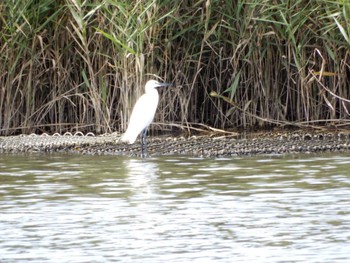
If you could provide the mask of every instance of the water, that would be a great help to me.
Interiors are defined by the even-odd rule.
[[[107,156],[51,155],[0,155],[0,262],[209,262],[350,262],[350,161],[349,154],[326,154],[328,155],[264,156],[237,158],[205,159],[182,157],[170,157],[152,158],[146,160]]]

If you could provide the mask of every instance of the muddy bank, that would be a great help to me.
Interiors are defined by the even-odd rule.
[[[166,136],[156,137],[150,137],[148,140],[148,153],[151,156],[170,155],[183,155],[205,157],[217,157],[249,155],[268,154],[307,153],[333,151],[350,151],[350,132],[345,131],[339,132],[324,132],[286,131],[286,132],[241,134],[238,136],[211,135],[184,137],[170,137]],[[65,136],[40,136],[28,135],[4,137],[0,137],[0,153],[41,152],[60,152],[86,154],[99,154],[135,156],[140,156],[140,144],[138,140],[132,145],[121,143],[117,143],[118,136],[112,134],[101,136],[92,136],[79,134],[73,135],[69,134]]]

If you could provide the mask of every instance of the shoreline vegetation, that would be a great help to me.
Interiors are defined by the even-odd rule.
[[[346,0],[291,1],[251,0],[158,1],[154,0],[137,1],[27,0],[5,0],[0,3],[0,136],[36,133],[92,132],[99,134],[125,131],[132,108],[136,100],[144,91],[144,85],[147,80],[159,78],[163,81],[175,83],[175,87],[160,92],[160,101],[152,129],[169,132],[178,130],[193,131],[189,128],[201,124],[200,129],[215,129],[232,131],[238,129],[262,129],[280,127],[347,129],[350,124],[350,2]]]

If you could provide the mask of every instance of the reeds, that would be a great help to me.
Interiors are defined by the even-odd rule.
[[[3,0],[0,7],[0,135],[36,132],[93,131],[99,133],[125,130],[130,112],[137,97],[143,93],[143,86],[146,80],[157,76],[169,82],[173,81],[178,87],[162,91],[160,103],[155,120],[158,124],[173,123],[184,125],[191,123],[203,123],[220,129],[265,127],[273,125],[331,125],[336,126],[348,124],[350,105],[349,75],[350,21],[350,2],[342,0],[294,1],[250,0],[159,1],[155,0],[136,1],[98,0],[49,0],[45,1],[27,0]],[[221,96],[209,96],[212,91]],[[226,102],[224,97],[230,100],[233,104]]]

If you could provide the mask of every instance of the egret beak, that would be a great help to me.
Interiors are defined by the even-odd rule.
[[[157,87],[164,87],[175,86],[171,83],[159,83],[159,86]]]

